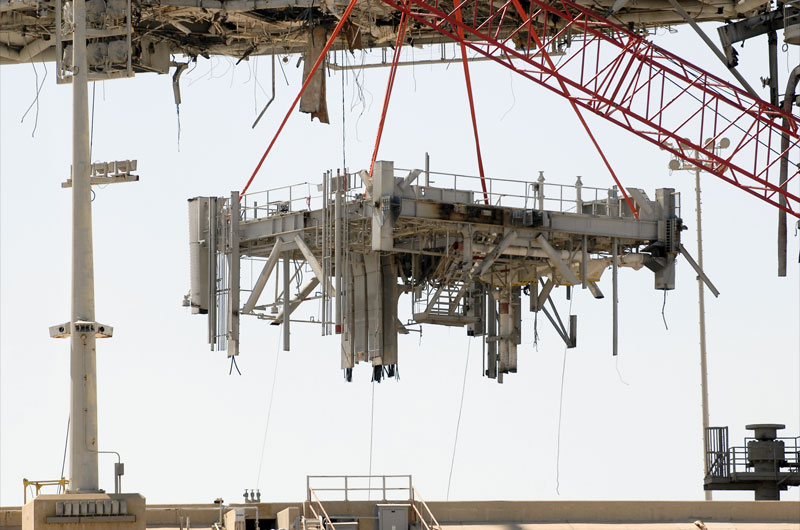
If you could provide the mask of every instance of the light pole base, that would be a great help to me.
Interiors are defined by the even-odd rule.
[[[22,530],[66,529],[71,530],[115,530],[119,529],[134,530],[146,530],[146,502],[144,497],[138,493],[116,494],[94,493],[68,493],[57,495],[39,495],[24,505],[22,512]]]

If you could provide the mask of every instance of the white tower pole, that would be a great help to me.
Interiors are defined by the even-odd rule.
[[[73,96],[72,208],[72,260],[71,283],[72,296],[71,305],[70,363],[71,383],[70,406],[70,491],[74,493],[99,491],[98,470],[96,359],[96,338],[93,325],[90,330],[80,330],[76,323],[83,322],[95,323],[91,199],[90,182],[90,148],[88,106],[88,74],[86,32],[86,12],[84,0],[73,0],[73,65],[75,69],[72,76]]]

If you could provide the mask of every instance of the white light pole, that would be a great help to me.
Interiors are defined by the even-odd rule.
[[[707,376],[708,371],[707,362],[706,339],[705,308],[704,290],[705,285],[699,274],[697,277],[698,289],[699,331],[701,382],[701,396],[703,439],[703,458],[705,463],[705,453],[708,441],[709,413],[708,385]],[[700,270],[703,270],[702,220],[701,209],[701,192],[700,179],[701,167],[683,162],[674,157],[669,164],[669,170],[693,170],[695,174],[696,210],[697,254],[697,260]],[[727,138],[722,138],[718,144],[714,146],[715,154],[731,145]],[[712,500],[712,492],[708,489],[705,493],[705,500]],[[695,159],[699,161],[699,153],[695,150]],[[712,144],[712,140],[706,140],[706,145]]]
[[[85,0],[73,0],[73,65],[75,69],[72,76],[73,94],[72,208],[72,244],[70,366],[71,380],[70,411],[70,491],[74,493],[99,492],[98,466],[96,356],[92,223],[89,158],[88,77]],[[78,325],[82,322],[92,325]]]

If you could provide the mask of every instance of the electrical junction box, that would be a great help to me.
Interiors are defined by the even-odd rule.
[[[245,530],[246,526],[245,515],[245,510],[241,508],[234,508],[225,513],[225,526],[226,530]]]
[[[377,504],[378,518],[378,530],[408,530],[408,505]]]

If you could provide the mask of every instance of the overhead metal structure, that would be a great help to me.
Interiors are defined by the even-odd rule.
[[[283,327],[283,349],[290,349],[290,331],[296,323],[319,324],[322,335],[341,334],[341,366],[348,381],[357,362],[371,362],[375,380],[398,373],[398,335],[420,330],[417,326],[428,324],[461,327],[484,342],[486,376],[502,381],[504,374],[517,372],[517,346],[522,343],[523,298],[534,315],[544,315],[568,348],[577,346],[577,315],[561,315],[553,301],[554,287],[565,287],[569,298],[573,288],[585,288],[596,298],[604,298],[598,283],[605,270],[612,269],[613,338],[609,351],[617,354],[617,268],[651,269],[656,290],[675,289],[675,261],[681,253],[715,293],[719,294],[681,244],[680,196],[671,189],[658,189],[652,201],[642,189],[628,188],[638,219],[617,189],[589,188],[578,178],[574,186],[545,183],[544,175],[531,182],[395,169],[392,162],[377,161],[371,177],[367,171],[345,174],[325,173],[322,185],[301,184],[243,195],[232,192],[230,198],[199,197],[189,200],[191,264],[191,289],[184,302],[195,313],[208,315],[210,346],[234,356],[239,353],[239,318],[245,314]],[[243,259],[252,262],[253,277],[240,279]],[[282,275],[274,272],[282,260]]]
[[[532,0],[524,7],[519,0],[508,0],[490,4],[477,0],[464,0],[453,9],[444,7],[440,2],[381,0],[424,26],[433,29],[506,67],[518,74],[566,98],[572,103],[611,122],[796,217],[800,217],[800,197],[788,191],[788,183],[796,179],[800,170],[797,148],[800,143],[797,118],[661,48],[642,37],[569,0],[550,2]],[[572,42],[569,54],[556,66],[550,58],[550,49],[559,49],[567,40]],[[732,149],[722,158],[712,147],[724,136],[733,140]],[[783,156],[790,160],[791,170],[785,183],[778,184],[778,169]],[[460,22],[455,14],[458,9],[473,12]],[[789,139],[789,148],[780,149],[783,136]]]
[[[131,0],[133,61],[136,72],[161,71],[169,66],[169,53],[190,57],[218,55],[240,58],[259,55],[301,53],[306,51],[310,27],[332,27],[341,16],[348,1],[342,0]],[[45,60],[53,61],[55,57],[56,2],[41,0],[0,0],[0,65]],[[344,39],[338,43],[336,49],[389,47],[394,44],[399,17],[396,11],[377,1],[360,0],[356,7]],[[682,17],[674,11],[667,0],[640,0],[627,2],[623,0],[623,5],[613,13],[612,19],[620,24],[644,30],[684,23]],[[698,22],[709,21],[723,22],[757,14],[769,8],[769,0],[690,0],[681,4]],[[91,0],[87,2],[91,16],[102,16],[125,9],[127,0]],[[409,37],[416,45],[449,42],[436,32],[422,27],[411,28]],[[599,13],[606,13],[614,0],[580,0],[579,4]]]
[[[707,427],[706,441],[704,490],[708,491],[715,490],[754,490],[755,500],[780,500],[780,491],[784,491],[793,486],[800,486],[800,437],[778,437],[777,431],[784,429],[784,424],[747,424],[746,429],[754,431],[752,437],[747,437],[743,446],[729,446],[728,427]]]
[[[671,0],[639,2],[595,0],[457,0],[453,3],[419,0],[364,0],[321,2],[270,0],[165,0],[157,1],[89,0],[90,22],[115,22],[105,33],[90,33],[91,68],[97,78],[147,71],[166,73],[173,66],[182,67],[171,60],[171,53],[193,57],[219,54],[244,59],[254,55],[303,52],[307,64],[325,62],[317,41],[335,24],[341,32],[324,50],[373,48],[408,43],[420,45],[453,41],[568,99],[595,144],[622,194],[626,191],[581,114],[588,111],[611,122],[796,217],[800,217],[800,197],[788,190],[800,171],[798,119],[774,102],[770,104],[647,41],[646,34],[650,28],[693,21],[728,21],[769,11],[770,3],[759,0],[680,3],[677,11]],[[69,77],[68,46],[61,46],[62,25],[71,23],[62,16],[62,2],[0,1],[0,62],[13,63],[57,58],[62,78]],[[312,92],[321,103],[310,111],[325,121],[324,84],[320,75]],[[726,157],[717,157],[711,148],[725,135],[734,143]],[[791,8],[783,17],[771,16],[770,24],[792,23],[796,18]],[[732,30],[720,33],[732,43],[744,32]],[[550,57],[552,52],[567,53],[557,65]],[[788,168],[785,179],[778,176],[782,158]],[[312,81],[313,67],[305,80]]]

